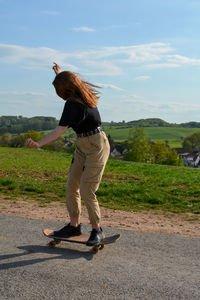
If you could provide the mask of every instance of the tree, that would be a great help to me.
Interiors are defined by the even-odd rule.
[[[31,138],[35,141],[37,142],[38,141],[43,137],[40,133],[34,130],[29,130],[24,134],[24,138],[26,139]]]
[[[19,134],[21,135],[12,136],[11,142],[10,143],[10,147],[23,147],[25,142],[25,138],[23,134]]]
[[[10,142],[11,142],[12,136],[10,133],[5,133],[1,136],[0,145],[3,146],[9,146]]]
[[[180,166],[184,166],[182,158],[179,157],[176,151],[177,150],[170,150],[170,152],[168,154],[167,158],[162,161],[162,164],[169,165]]]
[[[138,162],[146,162],[150,160],[150,145],[147,139],[143,128],[131,128],[129,132],[129,137],[125,144],[127,148],[128,152],[125,154],[124,159],[127,160]]]
[[[189,136],[185,137],[182,144],[184,151],[192,152],[196,151],[200,151],[200,132],[197,132],[193,134]]]
[[[7,132],[12,133],[22,133],[27,131],[28,130],[37,130],[39,131],[44,130],[48,130],[56,127],[57,123],[56,119],[52,117],[44,117],[40,116],[36,117],[28,118],[20,116],[1,116],[0,119],[0,134],[7,133]]]
[[[151,153],[153,158],[153,162],[156,163],[162,163],[162,161],[166,159],[168,157],[169,151],[169,147],[164,143],[160,141],[158,141],[153,144],[152,143],[151,149]]]
[[[43,146],[44,149],[46,149],[54,151],[60,152],[64,151],[65,144],[63,139],[62,138],[58,138],[58,139],[54,141],[54,142],[47,145]]]
[[[172,165],[182,165],[182,162],[177,153],[176,150],[171,150],[167,144],[159,141],[155,142],[157,143],[152,144],[151,149],[152,158],[153,160],[151,161],[157,164]]]

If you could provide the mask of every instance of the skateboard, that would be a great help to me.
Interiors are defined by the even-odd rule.
[[[49,247],[51,248],[55,248],[57,244],[60,244],[61,242],[62,241],[74,243],[85,244],[89,238],[90,234],[82,234],[78,236],[74,236],[67,238],[56,238],[56,236],[54,236],[54,231],[50,229],[44,229],[43,232],[44,235],[49,238],[53,238],[52,239],[48,244]],[[110,244],[115,242],[120,238],[120,234],[116,234],[116,235],[109,236],[104,238],[99,245],[92,246],[91,250],[93,254],[95,254],[99,251],[97,250],[102,250],[106,244]]]

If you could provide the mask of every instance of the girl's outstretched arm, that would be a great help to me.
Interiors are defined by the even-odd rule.
[[[30,148],[39,148],[45,145],[46,144],[50,143],[55,140],[65,132],[68,127],[69,126],[57,126],[53,131],[48,134],[43,138],[40,141],[36,142],[34,141],[30,138],[26,140],[26,146]]]

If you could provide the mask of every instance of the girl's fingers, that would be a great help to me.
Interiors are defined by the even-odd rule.
[[[30,141],[30,139],[27,139],[26,142],[26,146],[28,146]]]
[[[26,146],[32,148],[38,148],[38,146],[36,142],[35,142],[30,138],[26,140]]]
[[[54,62],[53,64],[55,65],[51,68],[54,70],[59,71],[61,69],[59,65],[58,64]]]

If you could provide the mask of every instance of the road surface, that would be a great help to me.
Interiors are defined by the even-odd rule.
[[[106,234],[121,233],[122,237],[116,244],[108,245],[96,255],[92,254],[87,246],[63,242],[59,247],[52,249],[47,246],[48,239],[43,236],[42,229],[47,228],[59,229],[64,224],[59,222],[27,219],[0,215],[0,290],[0,299],[4,300],[9,299],[39,300],[43,299],[54,300],[102,299],[161,300],[173,300],[177,299],[200,300],[200,239],[170,235],[147,233],[105,228]],[[87,226],[83,226],[85,234],[91,229]]]

